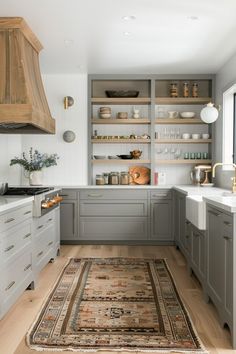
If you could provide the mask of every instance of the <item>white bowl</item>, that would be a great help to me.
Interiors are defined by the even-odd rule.
[[[199,140],[201,135],[197,133],[193,134],[192,135],[192,139],[197,140],[198,138]]]
[[[182,136],[183,139],[190,139],[191,137],[192,136],[188,133],[183,133]]]
[[[100,113],[100,118],[105,119],[111,118],[111,114],[109,113]]]
[[[195,114],[195,112],[181,112],[180,115],[182,118],[194,118]]]
[[[207,133],[203,133],[202,135],[202,139],[209,139],[210,135]]]

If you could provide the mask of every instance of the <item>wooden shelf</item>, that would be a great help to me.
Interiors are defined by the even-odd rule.
[[[94,144],[100,144],[115,143],[119,143],[140,144],[150,144],[150,139],[93,139],[90,141]]]
[[[91,163],[94,164],[148,164],[152,162],[148,159],[126,159],[128,160],[122,159],[97,159],[99,160],[94,159],[96,160],[91,160]]]
[[[212,160],[206,159],[183,159],[177,160],[178,159],[174,160],[157,160],[155,161],[156,165],[163,164],[167,164],[169,165],[174,164],[172,165],[179,164],[211,164],[212,162]]]
[[[95,118],[91,120],[92,125],[93,124],[149,124],[151,123],[149,119],[145,118],[133,119],[135,118],[125,119],[105,119],[97,119]]]
[[[155,139],[155,143],[158,144],[207,144],[212,143],[212,139]]]
[[[156,97],[155,102],[156,104],[175,105],[183,105],[206,104],[212,101],[212,98],[208,97],[204,97],[192,98],[193,97],[186,98],[180,97],[176,98],[166,97]]]
[[[206,124],[199,118],[193,118],[189,119],[181,118],[176,118],[172,119],[168,118],[156,118],[155,121],[156,124]]]
[[[101,97],[97,98],[91,98],[91,103],[94,104],[108,104],[112,105],[121,104],[126,105],[133,104],[137,105],[148,104],[151,102],[151,99],[146,97],[128,98],[114,98]]]

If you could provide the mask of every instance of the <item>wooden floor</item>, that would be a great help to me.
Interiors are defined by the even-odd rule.
[[[53,263],[47,265],[40,275],[36,290],[32,291],[25,291],[21,297],[0,323],[0,354],[32,354],[37,352],[28,348],[25,344],[25,335],[38,313],[44,300],[47,296],[53,285],[68,259],[68,257],[145,257],[166,258],[177,285],[178,290],[188,310],[192,320],[202,341],[211,354],[227,354],[232,353],[236,354],[236,350],[231,349],[229,332],[225,329],[221,329],[217,319],[217,314],[213,305],[204,303],[200,286],[198,282],[194,276],[190,277],[187,272],[184,258],[178,250],[171,246],[127,246],[93,245],[91,246],[62,246],[61,251],[61,256]],[[48,351],[44,351],[45,354],[55,354],[55,352]],[[128,354],[124,352],[111,352],[118,354]],[[108,354],[110,351],[98,353]],[[62,352],[66,354],[71,354],[71,352]]]

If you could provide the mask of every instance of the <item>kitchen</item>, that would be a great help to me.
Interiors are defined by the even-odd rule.
[[[2,16],[22,16],[33,34],[24,34],[16,45],[23,58],[14,66],[20,69],[24,63],[25,80],[30,103],[34,92],[45,90],[44,116],[47,127],[33,123],[31,127],[20,126],[21,131],[11,127],[12,121],[6,119],[0,106],[0,170],[1,182],[8,182],[8,187],[20,187],[33,190],[34,195],[2,196],[0,204],[0,219],[2,263],[0,342],[3,353],[33,353],[36,349],[51,352],[62,350],[120,352],[193,353],[234,353],[236,348],[235,327],[235,214],[235,192],[234,167],[230,165],[212,167],[216,162],[233,164],[233,99],[235,92],[235,75],[236,49],[229,42],[233,35],[235,3],[226,2],[224,12],[219,1],[215,5],[215,12],[211,13],[213,1],[204,2],[204,14],[199,4],[191,6],[184,1],[182,14],[173,9],[172,17],[186,22],[176,25],[181,33],[189,26],[185,39],[187,48],[203,55],[195,59],[185,51],[180,61],[174,60],[170,63],[170,53],[160,40],[159,52],[153,51],[154,65],[147,45],[140,39],[147,52],[141,64],[137,37],[141,19],[148,18],[153,31],[157,31],[154,14],[158,13],[158,5],[151,1],[154,11],[132,2],[114,9],[104,0],[102,6],[96,5],[97,13],[106,12],[116,47],[110,41],[107,24],[100,25],[97,35],[101,45],[100,50],[93,41],[89,51],[81,33],[95,22],[92,15],[88,18],[80,13],[80,5],[88,15],[91,4],[73,3],[81,20],[78,25],[73,9],[66,9],[66,4],[61,0],[54,21],[56,34],[48,31],[45,25],[53,12],[53,3],[34,8],[25,1],[24,10],[13,0],[2,6]],[[57,291],[62,291],[68,282],[64,268],[74,272],[77,258],[84,264],[88,278],[84,293],[90,300],[82,302],[81,317],[75,317],[76,307],[72,307],[72,325],[67,324],[67,330],[74,331],[75,319],[82,328],[71,343],[64,332],[65,345],[56,336],[49,339],[58,342],[50,345],[40,334],[40,316],[49,316],[42,307],[52,301],[49,297],[62,273],[66,280]],[[171,295],[176,299],[178,309],[188,325],[181,327],[182,333],[175,336],[174,344],[163,335],[162,326],[166,331],[183,324],[171,318],[171,309],[164,311],[164,295],[159,297],[159,306],[155,302],[144,282],[152,281],[157,287],[154,275],[159,275],[159,285],[163,271],[170,282]],[[59,157],[54,165],[42,169],[42,176],[10,162],[25,153],[28,159],[30,148],[48,156],[55,154]],[[106,332],[94,337],[85,332],[94,319],[98,328],[107,321],[107,314],[90,307],[85,311],[86,306],[93,306],[91,299],[109,298],[109,294],[124,299],[109,309],[109,339],[105,346]],[[113,291],[120,283],[124,288],[131,273],[130,283],[137,287],[133,302],[151,298],[151,304],[161,308],[161,313],[144,305],[147,323],[142,322],[143,315],[137,313],[127,300],[134,290],[127,286],[125,294],[123,289]],[[41,87],[39,72],[35,60],[27,61],[26,44],[22,48],[22,38],[27,41],[36,41],[33,50],[39,52],[40,66],[43,82]],[[7,27],[10,21],[0,21],[1,31],[26,31],[26,25],[15,19],[12,27]],[[136,339],[127,331],[130,340],[123,334],[117,343],[114,328],[120,324],[132,329]],[[145,342],[140,332],[143,327],[148,331],[159,331],[158,342],[155,335],[147,335]],[[207,42],[202,43],[203,28],[207,39],[212,39],[210,50],[203,53]],[[204,108],[209,109],[213,122],[205,123]],[[26,124],[16,110],[13,123]],[[114,49],[107,57],[101,49],[106,44]],[[216,22],[224,17],[224,25],[220,33]],[[191,45],[191,35],[201,48],[201,52]],[[166,19],[167,9],[164,4],[159,18]],[[176,38],[176,45],[172,42],[173,48],[181,48],[181,39]],[[208,26],[204,16],[207,11],[212,26]],[[120,26],[121,40],[112,21]],[[22,265],[25,270],[27,277],[23,277],[19,270]],[[0,100],[4,109],[9,102],[3,102],[4,93]],[[49,129],[51,134],[42,134],[41,129]],[[115,91],[115,97],[109,97],[107,91]],[[138,97],[122,97],[128,92]],[[166,40],[171,33],[166,26]],[[18,241],[20,237],[26,237],[23,244]],[[110,282],[110,274],[114,274],[114,283]],[[157,312],[159,320],[150,315]],[[206,107],[210,100],[215,106]],[[20,38],[18,33],[10,42]],[[1,49],[6,42],[0,39]],[[219,43],[224,49],[219,54]],[[120,59],[126,55],[126,64]],[[39,40],[45,45],[42,51]],[[19,83],[19,78],[12,81]],[[121,52],[117,51],[119,43]]]

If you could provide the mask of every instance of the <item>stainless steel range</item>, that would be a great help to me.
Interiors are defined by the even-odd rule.
[[[48,187],[37,187],[26,186],[22,187],[8,187],[5,192],[4,195],[13,196],[34,196],[33,209],[33,216],[36,217],[40,217],[46,214],[54,209],[59,207],[62,198],[59,194],[59,193],[61,189],[60,188]]]

